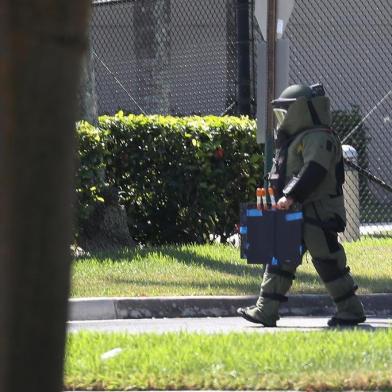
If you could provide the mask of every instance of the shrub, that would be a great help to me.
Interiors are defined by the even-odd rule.
[[[106,149],[106,143],[105,132],[93,126],[83,121],[78,123],[77,129],[78,143],[78,171],[76,179],[77,209],[77,221],[78,233],[83,227],[84,222],[89,218],[97,204],[104,202],[102,195],[103,189],[105,186],[105,172],[106,162],[108,158],[108,153]]]
[[[263,159],[260,148],[256,143],[255,132],[255,122],[245,117],[182,117],[130,115],[126,116],[121,112],[112,117],[104,116],[99,119],[99,127],[96,131],[101,138],[98,144],[91,143],[91,147],[98,150],[91,154],[80,154],[85,158],[97,162],[100,167],[105,163],[105,180],[108,185],[118,189],[121,199],[127,210],[131,235],[137,242],[159,244],[166,243],[207,242],[210,234],[219,235],[224,239],[233,233],[239,216],[239,203],[253,198],[256,186],[262,181]],[[99,178],[99,186],[95,186],[98,195],[103,183],[98,170],[92,169],[91,176]],[[88,200],[94,198],[90,191]]]

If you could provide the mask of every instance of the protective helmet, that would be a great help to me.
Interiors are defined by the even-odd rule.
[[[303,97],[309,100],[317,96],[325,96],[325,91],[322,84],[316,84],[309,86],[301,84],[296,84],[290,86],[283,90],[280,96],[276,99],[271,102],[272,104],[274,114],[277,120],[278,129],[279,128],[287,114],[289,106],[293,103],[299,98]]]

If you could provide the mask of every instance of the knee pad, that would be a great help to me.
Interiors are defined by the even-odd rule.
[[[312,260],[312,261],[315,268],[320,277],[324,283],[329,283],[333,281],[348,275],[350,271],[350,267],[341,268],[338,264],[338,260],[334,259],[322,259],[316,258]]]
[[[285,295],[290,288],[295,277],[293,273],[275,266],[267,265],[266,269],[264,274],[263,281],[260,292],[260,297],[263,298],[274,301],[283,302],[287,301],[287,297]]]
[[[286,270],[285,270],[280,267],[269,265],[267,265],[266,268],[265,272],[269,274],[273,274],[291,280],[291,281],[295,279],[295,274],[294,276],[295,269],[294,272],[293,272]]]
[[[338,261],[334,259],[314,259],[313,263],[320,277],[324,283],[332,298],[336,304],[343,302],[354,296],[358,287],[355,283],[350,273],[350,268],[346,267],[342,269],[338,265]]]

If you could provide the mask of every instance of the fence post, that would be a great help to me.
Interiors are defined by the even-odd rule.
[[[236,9],[237,13],[237,52],[238,72],[237,109],[237,113],[240,115],[250,115],[251,106],[250,103],[250,48],[249,19],[249,0],[237,0],[237,5]]]
[[[357,241],[360,237],[360,211],[359,188],[359,179],[358,172],[350,166],[345,165],[345,182],[343,186],[347,223],[345,232],[341,234],[340,239],[344,241]],[[357,163],[358,154],[355,148],[349,145],[342,145],[344,159],[348,160],[355,164]]]
[[[273,130],[274,126],[273,113],[271,105],[271,101],[275,98],[275,82],[276,60],[276,32],[277,10],[277,4],[276,0],[268,0],[267,23],[267,123],[265,144],[264,151],[264,174],[266,175],[270,170],[272,165],[273,151]]]

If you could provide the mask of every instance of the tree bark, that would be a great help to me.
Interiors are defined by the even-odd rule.
[[[170,44],[171,0],[151,1],[153,0],[142,0],[135,2],[134,7],[135,53],[137,62],[137,75],[138,87],[143,93],[140,100],[142,107],[150,114],[170,114],[170,77],[169,73],[170,59]]]
[[[81,74],[81,80],[78,91],[78,112],[77,119],[87,121],[91,124],[97,124],[98,114],[97,97],[96,93],[95,76],[93,56],[93,50],[91,46],[91,39],[89,39],[89,47],[86,53],[83,57],[82,61]]]
[[[70,262],[70,245],[72,237],[72,220],[71,207],[73,199],[74,161],[74,135],[76,115],[76,99],[81,59],[87,47],[86,30],[90,2],[86,0],[37,0],[33,1],[17,0],[1,0],[0,5],[0,391],[15,392],[50,392],[62,390],[62,380],[65,334],[65,326],[69,288]]]

